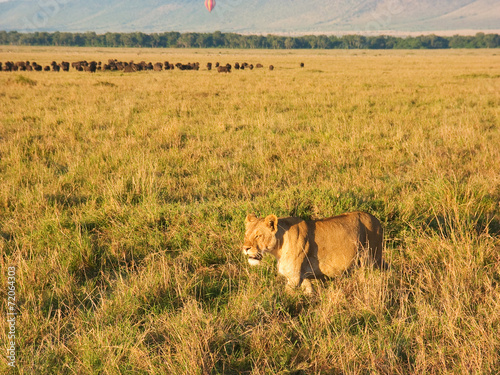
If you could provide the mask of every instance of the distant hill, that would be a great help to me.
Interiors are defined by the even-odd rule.
[[[141,31],[145,33],[171,31],[211,32],[218,30],[225,32],[250,33],[302,34],[313,33],[400,33],[461,30],[500,31],[500,1],[494,0],[307,0],[218,0],[215,9],[210,13],[204,8],[204,0],[88,0],[84,1],[66,0],[41,1],[37,0],[0,0],[0,30],[35,31],[70,31],[75,32],[94,31],[98,33]]]

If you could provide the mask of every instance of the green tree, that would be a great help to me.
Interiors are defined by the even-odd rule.
[[[207,33],[201,33],[196,35],[196,39],[195,43],[197,47],[204,48],[208,48],[213,46],[212,35]]]
[[[297,44],[295,40],[295,38],[289,37],[287,37],[284,41],[284,45],[286,49],[292,49],[297,48]]]
[[[131,34],[129,33],[123,33],[121,34],[120,35],[120,42],[123,47],[132,47],[134,42],[134,41]]]
[[[166,42],[167,42],[165,47],[177,47],[178,43],[178,39],[180,38],[181,34],[178,32],[168,32],[166,33],[165,34]]]
[[[488,34],[484,36],[485,48],[496,48],[500,47],[500,35],[496,34]]]
[[[224,38],[223,34],[219,31],[215,31],[212,35],[213,45],[215,47],[220,47],[224,46]]]
[[[359,35],[345,35],[343,38],[346,48],[352,49],[356,49],[365,48],[366,46],[366,37]]]
[[[182,34],[181,34],[177,41],[177,46],[180,47],[187,48],[195,47],[196,37],[193,33],[184,33]]]
[[[133,47],[143,47],[148,46],[148,42],[149,36],[141,32],[134,32],[131,37],[134,44]]]
[[[120,35],[121,34],[108,32],[108,33],[105,34],[105,45],[108,47],[117,47],[121,46],[120,37]]]

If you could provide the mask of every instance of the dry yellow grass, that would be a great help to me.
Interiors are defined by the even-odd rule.
[[[500,205],[500,72],[498,51],[283,51],[63,49],[0,47],[0,61],[32,60],[37,62],[117,59],[127,61],[214,62],[274,64],[276,70],[235,71],[229,74],[201,71],[69,73],[37,72],[0,73],[0,307],[7,311],[8,267],[16,267],[16,374],[46,373],[301,374],[495,373],[499,370],[500,338]],[[240,251],[246,213],[324,217],[355,209],[370,211],[383,222],[386,232],[386,257],[392,267],[385,273],[363,268],[320,285],[317,296],[287,295],[271,258],[260,269],[249,269]],[[7,343],[7,320],[0,320],[0,342]],[[10,370],[5,354],[0,358],[0,372]]]

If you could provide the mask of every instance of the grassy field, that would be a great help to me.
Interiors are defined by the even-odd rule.
[[[193,62],[273,64],[276,68],[220,74],[206,70],[121,73],[0,72],[0,343],[0,373],[48,374],[497,374],[500,362],[500,50],[407,51],[275,51],[63,49],[0,47],[0,61],[31,60],[43,65],[53,61],[101,60]],[[385,256],[392,268],[385,272],[361,268],[339,278],[316,284],[317,294],[286,293],[273,259],[266,259],[262,267],[250,269],[241,252],[246,213],[325,217],[352,210],[366,210],[381,219],[385,229]],[[15,268],[15,368],[8,366],[8,271]]]

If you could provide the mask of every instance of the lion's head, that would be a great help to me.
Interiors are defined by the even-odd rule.
[[[265,218],[258,218],[253,214],[249,214],[245,220],[245,228],[246,226],[245,237],[243,247],[243,253],[248,256],[249,265],[259,265],[265,252],[273,251],[276,248],[277,244],[276,234],[278,229],[278,218],[274,215],[270,215]]]

